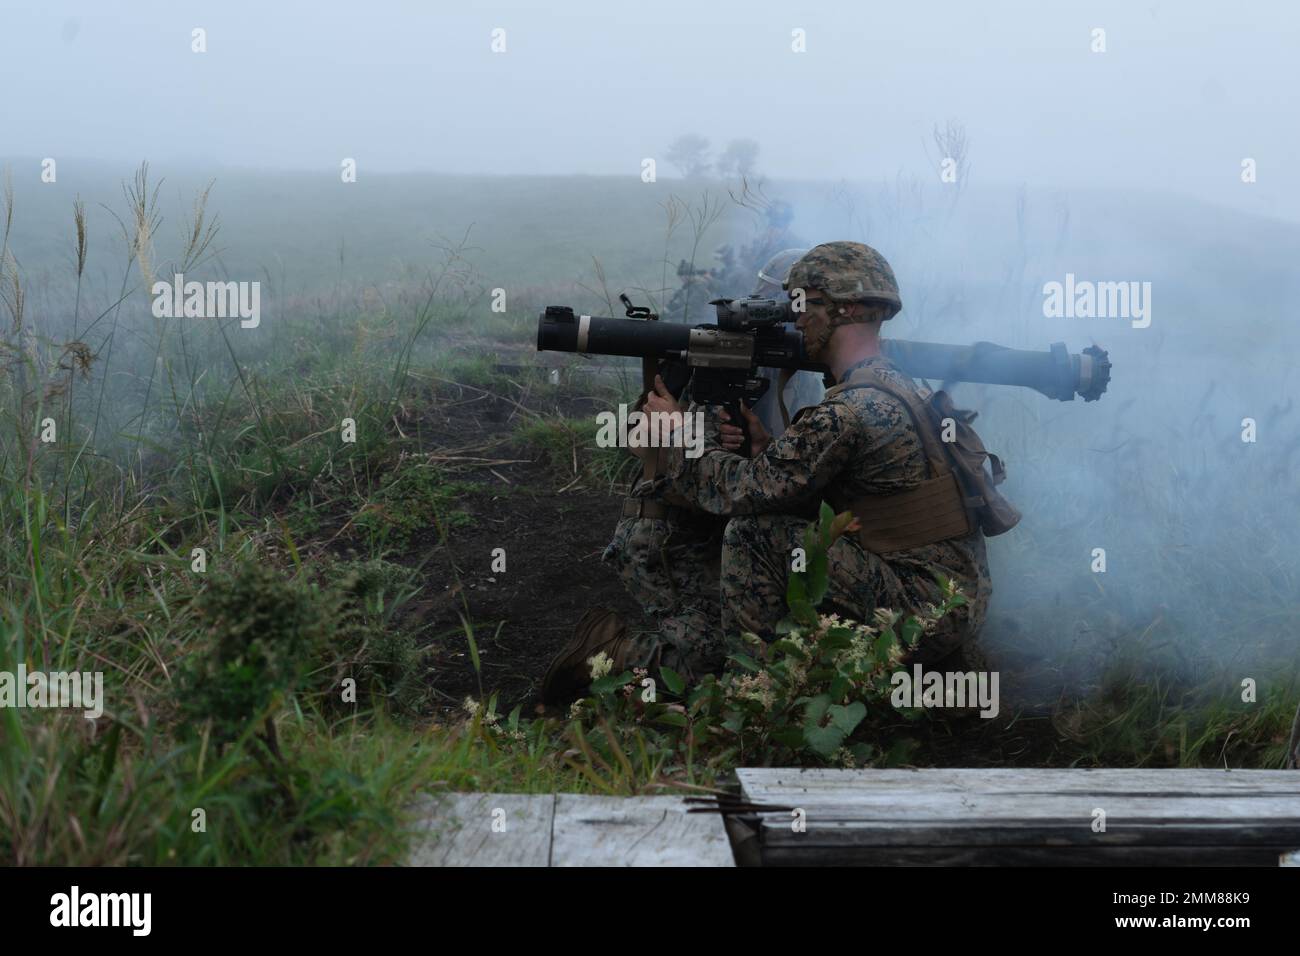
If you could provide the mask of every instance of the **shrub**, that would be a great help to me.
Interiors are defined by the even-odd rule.
[[[307,667],[336,634],[339,611],[338,596],[287,576],[271,566],[248,561],[225,573],[218,572],[194,600],[201,629],[200,644],[184,664],[178,676],[179,707],[184,724],[192,733],[210,722],[212,739],[219,742],[236,739],[250,722],[269,712],[278,697],[294,693]]]

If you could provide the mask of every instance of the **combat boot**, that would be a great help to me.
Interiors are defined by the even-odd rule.
[[[576,626],[574,636],[552,661],[542,683],[540,695],[542,704],[549,706],[562,706],[578,698],[591,682],[588,659],[603,651],[613,662],[611,673],[618,674],[625,668],[631,653],[631,640],[626,636],[627,624],[616,613],[604,608],[593,608],[586,611]]]

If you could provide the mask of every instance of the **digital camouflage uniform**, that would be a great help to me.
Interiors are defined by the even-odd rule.
[[[720,559],[725,518],[683,508],[671,508],[664,518],[625,516],[618,522],[612,540],[601,558],[613,564],[629,594],[641,605],[644,620],[631,623],[629,629],[638,648],[634,664],[640,666],[664,664],[692,679],[720,669],[726,657],[719,626],[721,620]],[[633,490],[632,500],[663,502],[654,482],[640,480]]]
[[[769,641],[775,639],[775,625],[786,615],[785,595],[794,549],[803,547],[803,534],[825,497],[850,500],[866,495],[889,494],[913,488],[927,476],[926,457],[906,409],[897,399],[873,387],[844,391],[803,412],[761,457],[751,460],[713,447],[697,460],[686,459],[682,449],[671,449],[668,474],[657,483],[713,514],[730,517],[723,532],[719,573],[720,617],[667,614],[660,630],[634,634],[635,663],[641,667],[656,661],[694,674],[719,668],[741,632],[751,632]],[[820,611],[869,622],[878,607],[911,614],[942,602],[936,573],[955,580],[969,602],[950,613],[933,632],[925,635],[911,660],[970,669],[979,661],[975,647],[967,643],[983,623],[992,590],[983,537],[978,530],[968,537],[882,555],[867,551],[851,534],[838,539],[829,552],[829,591]],[[911,382],[881,357],[867,360],[881,368],[892,381]],[[699,594],[706,595],[710,584],[700,582]]]
[[[642,621],[629,623],[629,631],[637,650],[632,666],[667,665],[691,680],[721,669],[728,652],[720,637],[721,608],[720,573],[723,532],[728,519],[700,509],[673,506],[666,498],[666,481],[641,478],[635,484],[602,560],[613,565],[630,596],[642,607]],[[717,416],[706,416],[706,446],[718,444]],[[642,504],[656,516],[635,513]],[[703,408],[690,405],[689,414]],[[666,461],[666,449],[659,461]]]

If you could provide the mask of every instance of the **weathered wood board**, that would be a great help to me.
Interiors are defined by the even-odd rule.
[[[679,798],[669,796],[622,798],[581,795],[501,795],[470,793],[428,797],[414,808],[421,818],[408,863],[414,866],[734,866],[734,859],[720,814],[687,814],[688,806]]]
[[[979,769],[861,770],[744,769],[737,771],[744,797],[753,804],[802,810],[802,832],[791,809],[754,814],[762,864],[951,864],[1157,865],[1164,864],[1277,865],[1280,854],[1300,847],[1300,775],[1293,771]]]
[[[680,798],[668,796],[628,798],[560,794],[556,801],[552,866],[734,866],[734,860],[723,819],[720,814],[686,814],[687,807]]]
[[[545,867],[549,865],[555,795],[449,793],[425,798],[414,808],[420,815],[417,835],[412,844],[409,860],[411,866],[520,866]]]

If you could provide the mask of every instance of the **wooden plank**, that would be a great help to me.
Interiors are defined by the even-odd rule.
[[[775,768],[745,768],[735,771],[745,794],[753,800],[784,799],[792,792],[816,794],[860,792],[865,789],[913,791],[921,787],[930,790],[993,792],[1040,792],[1067,793],[1128,792],[1220,795],[1226,792],[1268,793],[1300,797],[1300,773],[1282,770],[1144,769],[1019,769],[1015,768],[874,770]]]
[[[761,866],[999,866],[1108,867],[1195,866],[1271,867],[1277,865],[1278,848],[1262,847],[1077,847],[1065,848],[1036,846],[966,847],[891,847],[867,848],[826,847],[813,851],[789,847],[764,848],[761,857]]]
[[[1232,845],[1268,847],[1294,845],[1300,837],[1300,822],[1282,827],[1271,821],[1182,821],[1176,824],[1165,821],[1108,819],[1105,832],[1093,832],[1089,818],[1031,820],[1013,817],[992,823],[975,817],[965,820],[824,820],[811,813],[805,818],[805,832],[794,831],[788,815],[764,815],[759,835],[764,845],[884,847],[889,846],[1002,846],[1034,844],[1063,847],[1086,846],[1221,846]]]
[[[630,798],[559,794],[556,801],[551,859],[552,866],[735,866],[723,818],[718,814],[687,814],[688,807],[680,798],[669,796]]]
[[[759,813],[758,837],[763,863],[851,862],[884,864],[1046,861],[1087,866],[1111,853],[1118,864],[1129,858],[1144,862],[1194,860],[1232,865],[1275,865],[1278,853],[1300,841],[1300,776],[1293,771],[981,769],[889,770],[872,771],[772,769],[737,770],[744,797],[755,804],[802,808],[805,830],[795,831],[790,811]],[[1095,807],[1106,811],[1106,831],[1092,831]]]
[[[1181,797],[1103,794],[933,793],[920,788],[911,792],[863,793],[859,799],[844,797],[837,800],[799,798],[799,794],[761,805],[798,807],[824,821],[843,819],[960,821],[976,817],[992,820],[1091,821],[1094,809],[1104,810],[1108,823],[1135,819],[1154,822],[1205,821],[1237,819],[1275,824],[1279,826],[1300,825],[1300,798],[1275,796],[1215,798],[1203,796]]]
[[[420,814],[408,862],[412,866],[549,866],[555,802],[555,795],[448,793],[424,798],[413,809]]]
[[[943,820],[982,814],[998,818],[1062,819],[1089,818],[1096,807],[1105,810],[1108,817],[1137,816],[1149,819],[1223,819],[1231,816],[1282,822],[1300,821],[1300,796],[1234,794],[1177,796],[1096,792],[1091,794],[938,792],[919,787],[910,791],[864,791],[859,794],[822,795],[793,793],[762,801],[763,806],[801,807],[808,813],[818,812],[821,819],[858,818],[868,814],[872,818],[900,814],[908,819],[929,818]]]

